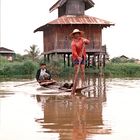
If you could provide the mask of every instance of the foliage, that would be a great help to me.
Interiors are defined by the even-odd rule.
[[[25,78],[35,77],[36,72],[39,67],[39,63],[37,60],[36,62],[28,59],[24,59],[20,56],[19,54],[19,60],[18,59],[16,61],[10,62],[5,59],[6,58],[1,57],[0,60],[0,77],[27,77]],[[105,76],[118,77],[140,77],[140,64],[132,63],[133,61],[130,63],[123,63],[125,62],[120,63],[116,63],[117,61],[114,63],[109,63],[105,65],[107,66],[103,69],[103,73]],[[55,76],[59,77],[60,76],[62,77],[73,76],[74,72],[74,69],[75,68],[66,66],[64,68],[63,60],[60,59],[56,61],[47,62],[47,67],[50,72],[51,72],[53,77]],[[88,68],[86,68],[86,75],[90,74],[93,75],[98,76],[100,72],[98,68],[92,67]],[[21,61],[20,59],[23,59]]]
[[[64,77],[72,76],[74,73],[74,68],[72,67],[64,66],[66,67],[63,66],[62,70],[59,75],[59,76]]]
[[[105,70],[108,74],[109,73],[110,76],[117,77],[133,77],[131,76],[136,77],[140,77],[140,65],[135,63],[110,63],[106,65]]]
[[[88,68],[85,70],[85,74],[91,74],[96,76],[99,75],[99,69],[94,67],[89,67],[91,68]]]
[[[16,54],[15,59],[15,61],[22,62],[24,58],[21,54]]]
[[[31,76],[35,74],[37,68],[37,64],[34,62],[30,61],[27,61],[23,62],[22,63],[20,62],[8,63],[10,62],[4,63],[6,64],[2,66],[4,67],[1,67],[0,72],[1,77],[3,74],[3,77],[12,77],[22,75],[29,75]]]
[[[53,75],[59,75],[61,72],[63,68],[62,65],[62,63],[58,63],[57,61],[51,61],[53,62],[47,63],[47,67],[52,74]]]
[[[38,56],[39,56],[40,52],[36,45],[34,45],[30,46],[30,48],[28,51],[26,48],[25,52],[27,52],[27,57],[28,55],[30,59],[31,58],[34,62],[35,60]]]
[[[8,61],[6,58],[0,55],[0,65],[7,63]]]
[[[30,58],[29,55],[25,54],[25,55],[16,54],[15,61],[20,62],[27,61],[28,60],[32,60],[31,56]]]
[[[133,58],[129,59],[120,57],[115,57],[111,59],[111,62],[114,63],[134,63],[135,61],[135,59]]]

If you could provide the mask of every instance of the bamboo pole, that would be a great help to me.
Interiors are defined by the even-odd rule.
[[[24,85],[36,83],[38,81],[32,81],[28,82],[16,85],[13,87],[23,86]]]
[[[74,83],[73,81],[73,86],[71,94],[74,95],[76,90],[77,83],[78,77],[79,72],[82,59],[81,61],[79,61],[78,67],[76,73],[75,74]],[[81,52],[81,56],[82,56],[85,46],[85,44],[84,44]]]

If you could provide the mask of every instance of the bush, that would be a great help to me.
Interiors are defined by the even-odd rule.
[[[25,76],[26,74],[29,75],[35,74],[36,68],[36,64],[35,66],[34,62],[30,61],[25,61],[22,66],[22,71]]]
[[[35,77],[36,72],[39,67],[39,63],[38,62],[34,62],[30,60],[28,60],[21,62],[9,62],[3,58],[0,61],[0,76],[8,78],[8,77],[17,78],[23,77],[30,78]],[[103,68],[103,72],[105,76],[120,77],[140,77],[140,65],[135,63],[108,63],[104,69]],[[72,67],[64,67],[64,66],[63,62],[59,61],[53,61],[49,63],[47,63],[47,67],[50,72],[51,72],[53,77],[55,76],[60,77],[58,76],[64,77],[73,76],[74,72],[74,68]],[[98,76],[100,72],[99,69],[95,68],[87,68],[85,72],[86,72],[86,75],[91,74],[97,76]]]
[[[111,64],[107,64],[105,68],[106,72],[107,70],[109,74],[110,73],[111,76],[114,76],[117,77],[115,76],[120,77],[133,77],[131,76],[138,77],[136,76],[140,77],[140,66],[139,64],[131,63],[109,63]]]
[[[111,62],[114,63],[134,63],[136,59],[132,58],[131,59],[127,58],[129,59],[119,57],[115,57],[111,59]]]
[[[56,61],[51,61],[53,62],[47,63],[47,67],[48,69],[52,74],[53,75],[59,75],[63,70],[63,68],[62,63],[60,63]]]
[[[0,66],[1,66],[9,62],[6,58],[0,55]]]
[[[8,63],[10,62],[6,63],[5,62],[5,66],[4,64],[2,68],[1,66],[0,73],[0,75],[3,75],[5,77],[13,77],[21,75],[25,76],[26,75],[31,75],[29,76],[35,75],[36,70],[38,66],[37,64],[31,61],[27,61],[23,62],[19,63],[21,62]]]

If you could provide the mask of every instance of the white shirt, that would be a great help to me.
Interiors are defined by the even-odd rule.
[[[42,76],[46,75],[46,69],[41,69],[40,76]]]

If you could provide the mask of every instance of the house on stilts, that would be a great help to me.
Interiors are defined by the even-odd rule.
[[[4,47],[0,47],[0,56],[1,56],[5,58],[9,61],[13,61],[15,57],[15,53],[14,50],[9,49]]]
[[[85,32],[85,37],[89,39],[90,40],[90,44],[86,47],[87,53],[87,66],[91,65],[91,59],[92,61],[92,65],[99,67],[101,65],[105,66],[106,53],[106,46],[102,46],[102,29],[114,25],[114,24],[108,21],[91,16],[89,16],[85,15],[85,11],[93,7],[95,3],[91,0],[59,0],[48,10],[51,12],[58,8],[58,18],[54,20],[47,23],[47,24],[40,27],[35,30],[34,31],[34,32],[43,31],[44,50],[43,55],[44,55],[44,59],[50,61],[51,56],[55,54],[57,54],[63,56],[64,60],[64,65],[66,65],[70,66],[71,64],[71,40],[69,36],[70,33],[76,28]]]

